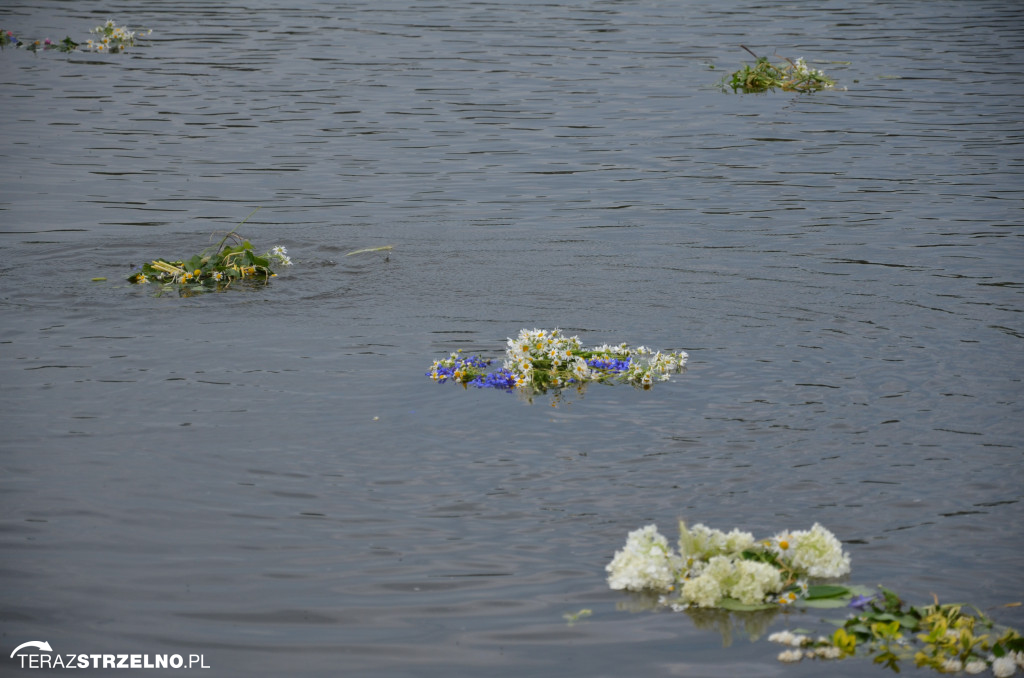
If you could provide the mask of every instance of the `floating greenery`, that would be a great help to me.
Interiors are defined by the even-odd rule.
[[[476,356],[466,357],[459,351],[444,359],[434,361],[426,375],[440,383],[451,380],[462,385],[516,391],[528,395],[571,387],[581,391],[589,383],[624,382],[648,390],[654,382],[668,380],[672,374],[683,371],[688,358],[687,352],[655,352],[644,346],[633,348],[624,343],[614,346],[604,345],[588,349],[583,347],[578,337],[565,337],[560,330],[530,330],[522,329],[516,339],[508,338],[505,358],[499,370],[487,372],[493,361]]]
[[[237,282],[264,284],[277,275],[271,268],[271,264],[293,265],[285,247],[278,245],[263,255],[257,255],[251,243],[232,230],[218,244],[199,253],[186,260],[171,261],[164,259],[157,259],[142,265],[140,270],[127,278],[130,283],[141,284],[157,283],[167,287],[176,287],[187,292],[222,291]],[[238,225],[243,224],[254,214],[255,210]],[[229,240],[235,244],[229,245]]]
[[[901,660],[944,672],[982,673],[990,668],[997,677],[1011,676],[1024,662],[1024,640],[1016,630],[998,626],[978,609],[968,612],[965,605],[935,603],[924,607],[907,606],[893,591],[835,584],[833,580],[850,573],[850,558],[836,537],[818,523],[806,531],[785,531],[758,541],[752,534],[735,529],[727,533],[698,524],[689,528],[680,520],[677,552],[652,524],[629,533],[626,544],[606,567],[609,587],[656,597],[655,606],[687,612],[705,626],[710,622],[729,634],[728,612],[759,614],[790,608],[845,608],[852,613],[845,619],[836,621],[833,634],[814,637],[805,632],[780,631],[767,638],[789,647],[777,656],[781,662],[796,662],[805,659],[840,659],[862,654],[898,672]],[[767,619],[751,619],[758,633]]]
[[[48,38],[41,40],[22,40],[15,36],[13,31],[0,29],[0,49],[13,44],[17,49],[22,47],[31,52],[54,50],[61,52],[72,52],[80,49],[84,51],[117,53],[126,51],[128,47],[135,46],[137,37],[141,35],[149,35],[153,32],[151,28],[142,34],[129,30],[127,26],[117,26],[113,19],[108,19],[105,23],[90,30],[89,32],[97,35],[96,40],[88,39],[85,43],[81,44],[74,41],[68,36],[56,43]]]
[[[981,674],[989,669],[1000,678],[1014,675],[1018,667],[1024,668],[1024,639],[1016,630],[998,625],[980,610],[965,611],[963,604],[939,604],[937,596],[933,604],[920,607],[906,605],[894,592],[880,587],[879,592],[869,595],[854,595],[847,606],[860,611],[844,620],[831,636],[819,636],[814,640],[807,634],[782,631],[770,635],[768,640],[790,646],[777,656],[781,662],[796,662],[806,659],[838,659],[855,656],[859,651],[873,657],[873,662],[899,672],[900,662],[911,661],[918,667],[930,668],[943,673]]]
[[[568,626],[572,626],[581,620],[592,615],[592,610],[586,608],[574,613],[567,613],[562,616],[567,622]]]
[[[773,64],[765,57],[759,57],[747,47],[740,45],[757,60],[753,65],[746,65],[721,81],[722,88],[731,87],[733,92],[754,93],[773,91],[777,88],[784,91],[811,92],[833,88],[836,83],[820,70],[808,67],[802,57],[795,60],[784,58],[785,63]]]

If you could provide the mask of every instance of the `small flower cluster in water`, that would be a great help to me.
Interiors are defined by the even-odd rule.
[[[97,35],[97,40],[89,39],[83,44],[75,42],[69,36],[58,42],[54,42],[47,38],[43,40],[22,40],[16,37],[13,31],[0,29],[0,49],[12,44],[17,48],[25,47],[25,49],[32,52],[54,50],[61,52],[70,52],[80,49],[84,51],[117,53],[126,51],[128,47],[135,46],[138,33],[130,30],[125,26],[117,26],[113,19],[109,19],[103,25],[93,28],[89,32]],[[152,29],[150,29],[142,35],[148,35],[152,34]]]
[[[90,32],[98,35],[96,40],[90,39],[86,41],[84,49],[90,51],[115,53],[124,51],[131,46],[135,46],[137,33],[129,30],[126,26],[117,26],[113,20],[107,20],[103,25],[93,28]],[[151,35],[153,29],[148,29],[144,35]]]
[[[493,361],[476,356],[467,357],[457,352],[444,359],[434,361],[426,375],[440,383],[450,380],[463,385],[538,393],[573,386],[580,388],[591,382],[626,382],[647,390],[654,382],[668,380],[672,374],[683,370],[688,358],[687,352],[655,352],[643,346],[632,348],[625,343],[614,346],[604,345],[588,349],[583,347],[578,337],[566,337],[558,330],[522,330],[516,339],[508,338],[505,359],[500,370],[487,372]]]
[[[850,573],[850,559],[836,537],[818,523],[809,530],[781,532],[767,539],[755,540],[752,534],[735,529],[727,533],[698,524],[689,529],[681,520],[677,552],[652,524],[629,533],[626,544],[606,567],[610,588],[657,595],[658,605],[697,614],[713,608],[727,613],[782,609],[795,606],[814,608],[848,608],[851,613],[832,634],[816,637],[787,630],[771,634],[767,639],[788,647],[777,656],[781,662],[796,662],[806,659],[840,659],[854,656],[859,652],[873,656],[873,661],[899,672],[899,661],[913,661],[917,667],[928,667],[940,672],[977,674],[989,671],[1001,678],[1014,675],[1018,667],[1024,668],[1024,638],[1014,629],[999,627],[981,611],[965,612],[965,605],[935,604],[921,607],[906,606],[895,593],[881,587],[877,593],[860,586],[812,583],[816,579],[833,579]]]
[[[771,64],[766,57],[759,57],[748,49],[743,47],[756,58],[754,66],[746,65],[721,81],[722,88],[731,87],[734,92],[755,93],[770,91],[778,88],[784,91],[809,92],[834,88],[835,82],[820,70],[808,67],[802,57],[795,60],[784,58],[785,63]]]

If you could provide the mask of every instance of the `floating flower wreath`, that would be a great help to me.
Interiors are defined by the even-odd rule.
[[[265,283],[277,275],[271,268],[272,263],[290,267],[292,263],[285,247],[279,245],[262,255],[255,254],[252,244],[231,230],[217,245],[186,260],[171,261],[163,259],[157,259],[142,265],[139,271],[128,277],[128,281],[137,284],[159,283],[165,286],[179,286],[182,290],[194,292],[228,289],[235,282]],[[244,224],[255,210],[238,225]],[[236,244],[227,246],[227,240],[231,240]]]
[[[142,34],[129,30],[127,26],[117,26],[113,19],[108,19],[105,23],[90,30],[97,38],[88,40],[82,44],[75,42],[68,36],[58,43],[47,38],[43,40],[20,40],[13,31],[0,29],[0,50],[10,44],[20,48],[24,46],[26,50],[33,52],[55,50],[62,52],[71,52],[79,49],[83,51],[116,53],[126,51],[128,47],[135,46],[138,35],[149,35],[153,32],[151,28]]]
[[[819,582],[846,576],[850,571],[850,558],[832,533],[817,523],[809,530],[781,532],[767,539],[756,540],[752,534],[735,529],[727,533],[698,524],[689,528],[680,520],[677,552],[653,524],[630,532],[625,545],[606,567],[611,589],[657,594],[658,605],[695,613],[710,609],[745,612],[793,607],[846,608],[857,612],[836,623],[838,627],[830,636],[820,635],[815,639],[803,632],[780,631],[767,639],[789,647],[777,656],[782,663],[809,659],[839,659],[854,656],[860,650],[874,656],[874,662],[899,671],[899,662],[905,660],[943,672],[981,673],[988,669],[1001,678],[1014,675],[1018,666],[1024,669],[1024,638],[1014,629],[998,626],[981,611],[967,612],[964,605],[938,604],[919,607],[907,606],[893,591]]]
[[[655,352],[643,346],[632,348],[626,343],[613,346],[607,344],[589,349],[583,347],[578,337],[565,337],[560,330],[530,330],[522,329],[516,339],[509,338],[501,369],[487,372],[493,361],[476,356],[467,357],[457,352],[444,359],[434,361],[426,375],[439,383],[450,380],[463,385],[523,392],[529,394],[573,386],[580,388],[591,382],[624,382],[647,390],[657,381],[666,381],[675,373],[683,371],[688,358],[687,352]]]
[[[740,46],[756,58],[754,66],[746,65],[721,81],[722,88],[731,87],[733,92],[756,93],[772,91],[777,88],[786,91],[807,93],[834,87],[836,82],[819,70],[807,66],[803,58],[792,60],[785,57],[785,63],[773,64],[765,57],[759,57],[748,48],[742,45]]]
[[[768,539],[757,541],[752,534],[735,529],[727,534],[697,523],[690,529],[680,520],[679,552],[675,552],[653,524],[630,532],[625,546],[606,567],[610,588],[635,591],[652,590],[664,594],[664,603],[678,609],[690,607],[723,607],[727,609],[758,609],[766,606],[791,604],[799,599],[830,597],[844,593],[847,589],[840,587],[810,587],[809,580],[838,578],[850,572],[850,559],[835,536],[818,523],[809,530],[780,533]]]

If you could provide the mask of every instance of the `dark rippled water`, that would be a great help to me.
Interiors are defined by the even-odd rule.
[[[672,538],[676,518],[764,534],[821,522],[842,538],[853,559],[852,582],[893,587],[912,601],[970,601],[1021,628],[1022,585],[1021,220],[1024,197],[1022,19],[1011,2],[535,2],[256,3],[5,2],[0,25],[26,36],[78,39],[107,18],[154,31],[145,46],[120,55],[0,53],[0,288],[2,635],[4,652],[27,640],[48,640],[57,652],[202,653],[213,675],[440,675],[813,675],[823,667],[778,665],[775,647],[746,633],[817,624],[816,614],[734,620],[727,649],[716,618],[644,611],[640,600],[607,589],[603,569],[630,530],[654,521]],[[521,328],[558,326],[589,344],[623,341],[690,352],[688,373],[651,391],[599,387],[560,405],[432,383],[422,375],[432,360],[456,349],[496,356]],[[260,205],[243,230],[258,246],[286,245],[297,264],[264,289],[179,299],[121,282],[133,262],[190,255]],[[806,58],[846,89],[806,96],[722,94],[715,83],[749,56],[740,48]],[[829,666],[839,676],[871,673],[866,660]],[[346,252],[392,244],[391,258]],[[571,627],[562,616],[586,608],[594,614]]]

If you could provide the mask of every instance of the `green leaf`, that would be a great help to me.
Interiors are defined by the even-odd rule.
[[[878,591],[876,590],[878,589],[862,585],[852,585],[848,587],[850,591],[851,595],[855,595],[870,596]]]
[[[732,611],[756,611],[761,610],[774,609],[778,607],[776,604],[763,603],[755,604],[747,604],[743,603],[738,600],[730,598],[724,598],[719,601],[718,607]]]
[[[806,600],[811,600],[829,598],[834,598],[842,596],[850,596],[851,592],[849,588],[843,586],[833,585],[813,585],[808,587],[807,595],[805,596]]]
[[[918,618],[911,615],[904,615],[898,618],[901,627],[911,631],[915,631],[919,629],[920,625]]]
[[[872,636],[871,630],[863,623],[853,623],[847,625],[846,628],[847,632],[856,634],[856,635],[868,638]]]

